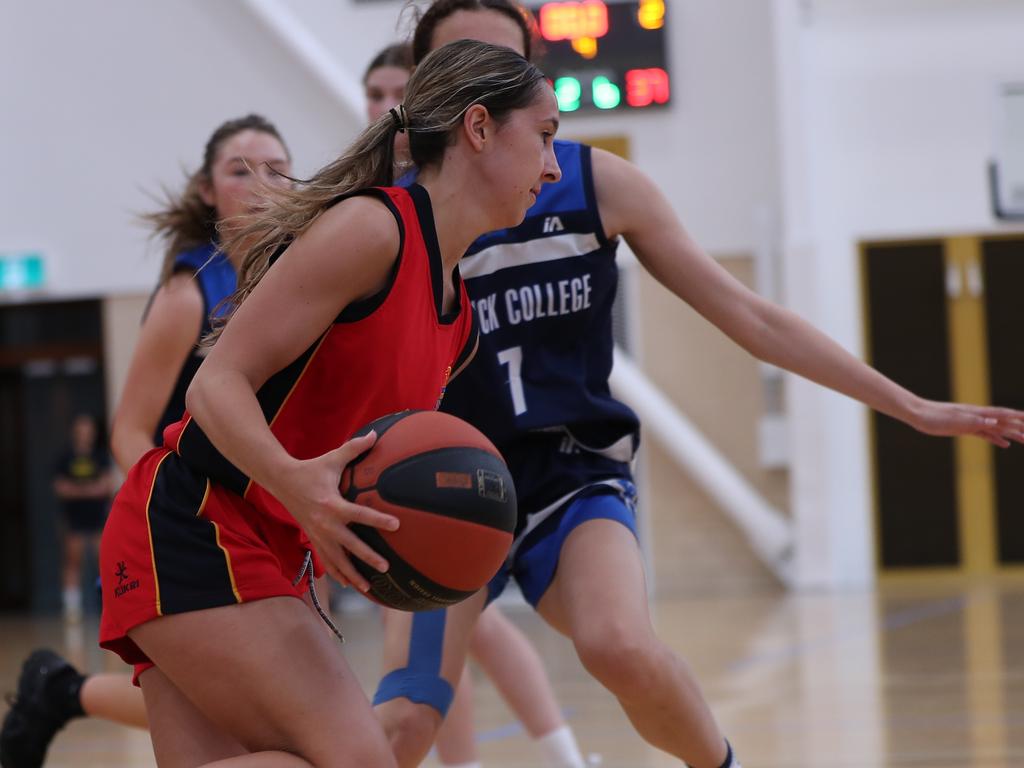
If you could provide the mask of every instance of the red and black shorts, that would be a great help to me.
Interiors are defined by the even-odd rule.
[[[293,585],[309,545],[299,527],[283,525],[238,496],[189,468],[174,451],[159,447],[146,453],[132,469],[115,499],[103,533],[100,558],[103,605],[99,645],[120,655],[125,662],[136,666],[136,675],[153,664],[127,634],[132,628],[162,616],[281,596],[303,597],[305,584]]]

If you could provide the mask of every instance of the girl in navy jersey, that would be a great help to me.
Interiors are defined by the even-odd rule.
[[[166,245],[158,286],[148,304],[113,422],[111,446],[119,467],[125,474],[144,453],[162,442],[163,428],[179,420],[185,408],[185,392],[201,362],[200,339],[211,330],[210,317],[225,298],[236,290],[236,260],[217,249],[219,240],[241,216],[252,212],[260,199],[260,190],[290,185],[291,163],[289,151],[275,126],[260,115],[252,114],[221,123],[207,140],[200,169],[190,175],[181,194],[169,195],[165,208],[144,217]],[[8,768],[35,768],[41,765],[52,737],[71,717],[86,715],[144,728],[147,723],[143,698],[128,675],[105,673],[85,677],[52,651],[37,650],[26,660],[19,682],[19,695],[5,719],[0,738],[0,762]]]
[[[546,765],[552,768],[583,768],[584,761],[571,728],[565,722],[539,655],[526,636],[493,604],[480,617],[471,641],[471,654],[493,683],[533,740]],[[401,103],[412,68],[412,52],[410,44],[394,44],[383,49],[369,64],[363,78],[367,118],[372,123]],[[457,686],[452,706],[437,739],[437,756],[442,765],[452,768],[473,768],[479,765],[473,727],[473,684],[467,671]],[[400,170],[409,165],[408,144],[403,134],[396,136],[396,167]],[[404,621],[401,612],[387,612],[386,620]]]
[[[411,670],[404,658],[438,658],[431,672],[450,683],[461,667],[476,616],[512,575],[546,621],[571,639],[585,668],[615,696],[644,740],[697,768],[739,766],[685,663],[657,638],[650,620],[642,562],[636,539],[630,462],[638,441],[638,419],[628,407],[611,396],[608,383],[612,362],[611,309],[616,286],[615,247],[622,237],[653,276],[755,356],[855,398],[926,433],[936,435],[976,435],[1001,446],[1021,440],[1024,412],[924,401],[882,376],[787,310],[763,300],[740,284],[693,242],[658,189],[637,167],[611,154],[573,142],[554,142],[562,179],[544,188],[522,224],[486,235],[471,246],[460,266],[480,321],[480,350],[462,377],[448,389],[442,408],[470,421],[487,434],[503,454],[516,481],[521,520],[506,572],[495,578],[490,590],[449,609],[442,631],[411,633],[416,623],[440,620],[426,614],[409,617],[403,626],[390,626],[389,648],[398,649],[374,699],[401,766],[418,765],[445,710],[437,685],[417,685],[425,670]],[[413,40],[415,58],[453,39],[472,38],[512,47],[529,56],[531,36],[527,13],[508,0],[436,0],[420,18]],[[434,638],[443,638],[439,647],[426,647]]]
[[[465,41],[444,47],[426,60],[409,84],[405,104],[369,127],[346,154],[294,191],[283,192],[225,245],[228,252],[246,245],[234,310],[192,382],[183,420],[164,431],[164,447],[148,452],[131,470],[105,529],[101,559],[105,595],[100,643],[136,666],[160,765],[201,764],[228,758],[236,765],[392,765],[387,741],[344,658],[301,600],[309,572],[324,570],[364,591],[369,585],[352,566],[351,555],[383,571],[388,564],[347,529],[350,522],[395,530],[397,519],[345,501],[337,489],[343,466],[374,443],[374,435],[345,442],[366,421],[396,409],[433,407],[449,375],[466,363],[475,348],[475,331],[456,263],[468,244],[483,231],[519,222],[545,183],[560,175],[550,146],[558,120],[554,95],[539,71],[511,51]],[[407,132],[411,155],[422,170],[419,184],[407,189],[382,186],[391,182],[395,132]]]
[[[112,450],[124,473],[143,453],[162,442],[163,428],[179,420],[185,408],[185,392],[202,360],[199,340],[211,330],[211,317],[225,308],[220,303],[236,290],[239,255],[229,255],[218,248],[219,240],[230,235],[233,226],[261,203],[261,189],[290,186],[291,161],[289,152],[275,126],[261,116],[254,114],[224,122],[213,132],[205,146],[202,166],[190,177],[182,194],[169,200],[164,210],[145,216],[167,245],[158,287],[146,311],[120,401],[113,417]]]

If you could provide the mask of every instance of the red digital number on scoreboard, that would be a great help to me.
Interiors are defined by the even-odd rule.
[[[608,10],[606,4],[600,0],[583,0],[575,2],[552,2],[544,4],[540,9],[539,18],[540,33],[545,39],[550,41],[575,40],[586,38],[597,39],[606,35],[608,31]]]
[[[668,102],[670,95],[670,87],[669,74],[663,69],[657,68],[627,70],[625,78],[626,84],[626,100],[629,105],[636,108],[649,106],[654,103],[659,104],[664,104]]]

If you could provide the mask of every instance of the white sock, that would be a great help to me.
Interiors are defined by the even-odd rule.
[[[80,614],[82,609],[82,596],[79,588],[73,587],[63,589],[63,605],[65,612],[75,614]]]
[[[544,765],[550,768],[585,768],[586,764],[580,751],[573,732],[569,725],[564,725],[534,740],[544,760]]]

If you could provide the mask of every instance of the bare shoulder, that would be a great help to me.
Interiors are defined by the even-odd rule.
[[[384,258],[396,256],[400,243],[400,235],[398,225],[394,215],[380,198],[372,195],[359,195],[339,202],[320,215],[303,237],[320,241],[327,241],[367,250]]]
[[[592,148],[592,163],[595,192],[598,206],[608,237],[613,238],[626,234],[634,227],[638,217],[658,196],[657,189],[649,177],[634,164],[615,154],[599,148]]]
[[[375,196],[359,195],[342,201],[322,212],[307,229],[289,246],[287,258],[282,258],[280,265],[297,285],[304,286],[303,290],[329,294],[335,299],[342,299],[344,303],[375,293],[385,282],[398,255],[401,239],[397,221],[386,205]]]
[[[638,170],[634,164],[614,153],[597,147],[591,147],[592,164],[594,171],[595,183],[607,177],[608,180],[618,176],[627,175],[632,171]]]
[[[190,272],[179,272],[172,275],[157,291],[147,314],[147,318],[169,314],[180,320],[196,315],[201,323],[204,309],[204,302],[201,289],[194,275]]]
[[[190,272],[182,272],[173,275],[157,290],[143,320],[137,344],[133,356],[133,368],[137,361],[145,361],[142,366],[149,370],[158,370],[163,375],[173,376],[195,344],[202,328],[206,307],[198,282]],[[169,366],[168,371],[164,370],[163,365]]]

